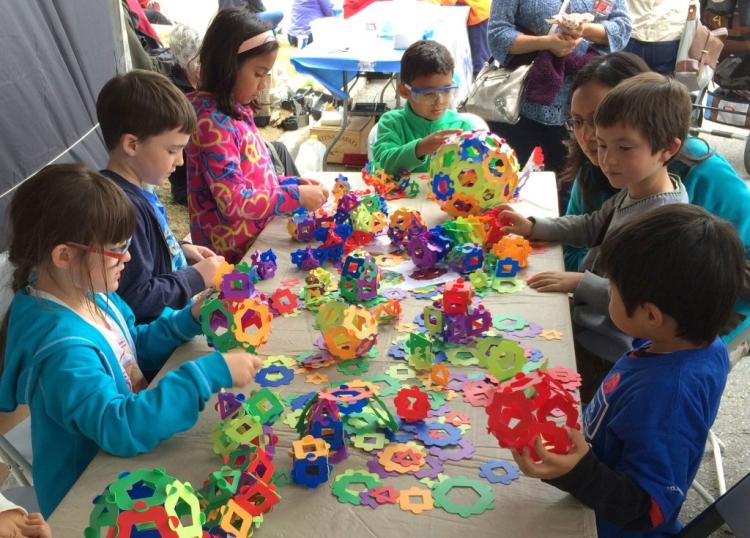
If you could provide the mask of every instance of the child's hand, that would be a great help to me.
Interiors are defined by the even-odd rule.
[[[25,522],[21,527],[21,536],[28,538],[52,538],[51,529],[40,513],[32,513],[25,517]]]
[[[262,359],[256,355],[244,352],[228,352],[223,354],[224,359],[230,372],[232,379],[233,387],[238,388],[244,387],[254,381],[255,375],[257,371],[262,365]]]
[[[309,178],[300,178],[302,177],[298,178],[298,184],[301,185],[321,185],[320,181],[315,179]]]
[[[562,33],[555,33],[547,36],[548,42],[547,48],[551,53],[557,57],[564,57],[572,53],[581,41],[581,38],[573,39]]]
[[[225,261],[224,256],[215,255],[204,258],[192,266],[201,274],[204,281],[205,286],[208,287],[212,286],[216,271]]]
[[[26,518],[25,514],[20,509],[13,509],[0,512],[0,537],[20,538],[22,536],[21,531],[23,525],[24,525]]]
[[[205,290],[196,297],[191,307],[191,313],[196,322],[200,323],[200,311],[207,297],[211,294],[211,290]]]
[[[217,255],[212,250],[206,247],[198,245],[194,245],[189,243],[183,243],[182,248],[183,252],[187,260],[191,265],[199,262],[206,258]]]
[[[578,272],[542,272],[532,276],[527,280],[528,286],[540,292],[556,292],[569,293],[574,292],[584,275]]]
[[[302,207],[310,211],[314,211],[321,207],[325,203],[328,198],[329,194],[328,190],[323,185],[301,184],[299,187],[300,198],[299,200]]]
[[[526,237],[530,235],[533,230],[533,222],[516,211],[511,206],[504,204],[500,206],[501,211],[499,217],[508,219],[511,223],[503,227],[503,231],[520,235]]]
[[[416,157],[421,158],[425,156],[431,154],[439,148],[446,139],[455,134],[462,132],[460,129],[449,129],[445,130],[437,131],[421,139],[417,144],[415,148]]]
[[[573,446],[568,454],[562,455],[548,452],[544,447],[540,437],[536,437],[535,449],[541,461],[536,462],[531,458],[529,449],[524,447],[523,454],[514,449],[511,451],[514,459],[525,475],[535,478],[548,480],[558,478],[570,472],[589,451],[590,447],[580,431],[567,427],[568,436],[573,442]]]

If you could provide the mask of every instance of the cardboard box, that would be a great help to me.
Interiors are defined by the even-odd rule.
[[[374,124],[374,118],[370,117],[355,116],[350,118],[349,125],[328,156],[327,163],[343,164],[345,155],[364,155],[366,159],[368,144],[368,135]],[[339,130],[339,126],[324,126],[316,125],[311,127],[310,135],[317,135],[318,139],[328,148]]]

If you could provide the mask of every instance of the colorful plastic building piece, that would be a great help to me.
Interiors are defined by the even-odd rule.
[[[518,181],[519,165],[514,151],[504,140],[487,131],[472,131],[455,135],[447,140],[436,152],[430,163],[430,175],[433,179],[432,186],[435,196],[442,209],[453,217],[478,214],[482,211],[508,201],[513,197]]]
[[[427,393],[423,392],[416,385],[409,388],[404,388],[399,391],[394,399],[394,404],[396,408],[397,414],[401,419],[407,422],[415,422],[426,419],[430,408],[430,404]]]
[[[509,258],[516,260],[522,268],[527,266],[528,261],[528,257],[532,250],[532,248],[528,240],[517,234],[507,234],[498,241],[492,248],[492,252],[500,261]]]
[[[339,292],[342,298],[348,302],[353,303],[360,303],[369,301],[377,297],[379,289],[379,283],[381,278],[379,269],[372,256],[368,253],[362,250],[355,250],[347,256],[342,265],[342,272],[339,284]]]
[[[323,335],[326,347],[331,355],[339,359],[351,359],[363,356],[372,348],[376,341],[378,323],[374,316],[366,309],[357,305],[350,305],[337,301],[329,301],[321,306],[316,318],[319,327]]]

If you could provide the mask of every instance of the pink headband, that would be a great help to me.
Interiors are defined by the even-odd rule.
[[[272,41],[275,41],[275,37],[272,29],[262,33],[254,36],[244,41],[239,47],[237,53],[238,55],[265,44]]]

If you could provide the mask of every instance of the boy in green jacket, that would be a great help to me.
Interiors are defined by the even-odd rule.
[[[449,51],[437,41],[423,40],[414,43],[405,51],[401,61],[398,89],[400,95],[408,101],[404,108],[390,111],[383,115],[378,124],[377,139],[373,147],[373,158],[388,174],[398,174],[405,170],[409,172],[427,172],[430,155],[453,133],[480,128],[450,108],[457,88],[453,81],[454,62]]]

